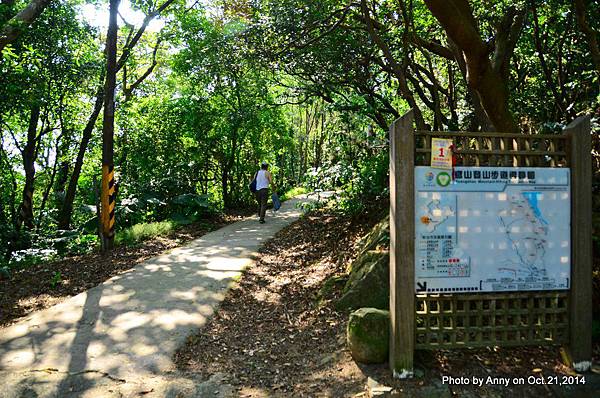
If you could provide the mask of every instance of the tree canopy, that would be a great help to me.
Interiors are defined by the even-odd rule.
[[[98,230],[103,164],[115,167],[116,231],[138,223],[167,220],[189,223],[217,210],[249,208],[254,200],[246,186],[262,160],[270,163],[280,192],[302,184],[315,188],[337,188],[346,192],[346,206],[357,210],[366,199],[387,197],[387,130],[393,120],[413,108],[417,129],[555,133],[580,114],[591,114],[597,135],[600,98],[600,2],[589,1],[380,0],[276,0],[185,2],[178,0],[117,2],[73,0],[7,0],[0,3],[0,245],[3,265],[88,250]],[[96,5],[104,21],[94,21],[84,14]]]

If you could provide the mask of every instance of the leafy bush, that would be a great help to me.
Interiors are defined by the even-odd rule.
[[[351,157],[339,159],[335,164],[326,164],[322,167],[308,170],[304,185],[311,189],[332,190],[340,191],[341,195],[338,201],[338,207],[343,211],[350,214],[357,214],[376,201],[387,200],[389,193],[388,182],[389,156],[387,150],[365,150]]]
[[[325,190],[332,190],[338,188],[348,181],[352,174],[352,165],[348,164],[339,163],[335,164],[326,164],[321,167],[310,169],[307,173],[305,180],[305,186],[312,190],[318,189]]]
[[[288,200],[296,196],[308,193],[310,191],[304,187],[294,187],[292,188],[291,188],[285,192],[280,196],[280,200],[283,201]]]
[[[10,263],[10,268],[22,268],[43,262],[47,262],[55,260],[60,258],[56,249],[50,248],[29,248],[31,249],[20,250],[13,253]]]
[[[88,253],[94,250],[98,245],[98,236],[91,234],[80,234],[69,240],[66,247],[68,255],[79,255]]]
[[[9,264],[11,268],[21,268],[40,263],[52,261],[69,256],[85,254],[94,250],[98,243],[98,239],[96,235],[85,234],[78,231],[72,231],[58,230],[53,235],[49,235],[42,233],[30,233],[26,235],[28,239],[28,248],[14,251]]]
[[[127,226],[131,226],[139,223],[151,221],[157,221],[164,218],[164,208],[166,207],[166,203],[152,193],[144,192],[139,197],[131,195],[121,201],[116,208],[116,217],[117,225]]]
[[[171,215],[171,219],[179,224],[190,224],[211,212],[210,204],[207,195],[199,195],[191,193],[176,196],[170,203],[173,210]]]

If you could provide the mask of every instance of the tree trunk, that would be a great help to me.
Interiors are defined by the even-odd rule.
[[[46,207],[47,202],[51,191],[55,181],[56,176],[58,169],[59,145],[60,139],[63,137],[58,137],[55,148],[56,157],[52,168],[52,172],[50,176],[50,180],[45,189],[42,196],[42,200],[39,209],[37,223],[37,231],[40,228],[42,220],[44,217],[43,213]]]
[[[65,192],[69,178],[70,164],[69,160],[63,160],[58,167],[57,176],[55,185],[54,190],[55,199],[56,203],[56,208],[61,209],[64,203]]]
[[[73,169],[58,218],[58,228],[64,230],[69,229],[70,227],[73,209],[73,205],[76,194],[78,182],[87,148],[93,133],[96,122],[102,109],[104,98],[104,94],[103,87],[100,85],[92,113],[83,131],[81,140],[79,145],[78,152]]]
[[[598,42],[598,37],[599,33],[597,32],[588,24],[586,14],[586,6],[584,0],[574,0],[575,12],[577,19],[579,25],[581,30],[584,34],[588,43],[594,65],[600,78],[600,46]]]
[[[326,116],[325,112],[322,112],[321,119],[321,126],[320,133],[318,133],[315,142],[315,169],[321,168],[322,162],[323,146],[325,138],[326,132],[325,133],[326,125]]]
[[[236,157],[238,150],[238,132],[239,128],[236,124],[233,128],[231,139],[231,152],[224,162],[222,176],[222,183],[224,206],[226,208],[233,208],[233,198],[232,191],[235,185],[233,180],[234,174],[234,168],[236,161]]]
[[[37,142],[37,129],[40,112],[40,105],[35,105],[31,112],[27,136],[27,142],[22,153],[22,159],[25,176],[25,182],[22,197],[22,201],[19,212],[19,219],[17,224],[18,230],[23,225],[28,229],[32,229],[34,225],[33,222],[33,199],[35,175],[35,162]]]
[[[231,204],[231,201],[229,189],[228,190],[229,174],[227,169],[227,165],[224,164],[223,167],[221,174],[221,182],[224,208],[230,208]]]
[[[510,16],[516,16],[509,26],[510,33],[503,32],[504,26],[498,29],[495,46],[494,63],[489,59],[490,51],[488,45],[483,41],[480,34],[468,0],[424,0],[427,6],[433,15],[439,22],[448,36],[456,45],[462,53],[467,69],[467,82],[477,96],[474,101],[479,100],[485,112],[498,131],[509,133],[519,132],[519,128],[508,106],[509,92],[507,78],[508,63],[514,50],[514,44],[521,31],[517,29],[519,24],[518,14]]]
[[[114,125],[115,103],[116,76],[117,70],[117,40],[118,28],[117,19],[120,0],[109,0],[109,23],[106,42],[106,77],[104,93],[104,102],[103,125],[102,135],[103,139],[102,152],[102,188],[101,192],[102,226],[102,247],[103,251],[111,250],[114,244],[115,210],[115,202],[116,198],[115,191],[114,166]]]

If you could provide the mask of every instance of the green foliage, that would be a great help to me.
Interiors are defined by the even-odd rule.
[[[179,224],[189,224],[200,219],[212,211],[210,204],[208,200],[208,195],[185,194],[175,197],[171,202],[174,212],[171,216],[172,219]]]
[[[323,207],[324,203],[320,201],[316,201],[314,202],[301,202],[297,204],[297,208],[299,208],[303,210],[303,212],[307,213],[311,211],[317,210]]]
[[[10,266],[12,268],[26,268],[26,267],[44,262],[49,262],[55,260],[59,258],[57,250],[53,248],[30,248],[28,249],[15,251],[11,259]]]
[[[282,202],[293,198],[300,195],[305,194],[309,192],[309,190],[304,187],[294,187],[285,191],[280,197],[280,199]]]
[[[89,234],[78,234],[68,241],[66,247],[66,255],[79,255],[86,254],[91,252],[97,248],[99,244],[97,235]]]
[[[62,281],[62,276],[61,272],[57,271],[56,271],[50,281],[50,284],[53,289]]]
[[[115,237],[115,243],[118,245],[129,246],[134,245],[146,240],[160,236],[165,236],[169,234],[173,231],[177,224],[171,221],[160,221],[162,222],[146,223],[137,224],[118,232]]]
[[[283,201],[305,191],[334,190],[340,193],[339,208],[352,214],[388,197],[388,124],[412,107],[421,111],[426,129],[485,129],[476,107],[477,97],[467,82],[467,70],[455,57],[433,49],[452,49],[448,36],[424,2],[369,0],[365,3],[380,41],[371,37],[361,2],[289,0],[261,0],[234,2],[211,2],[190,6],[177,1],[163,17],[166,25],[161,31],[144,33],[119,72],[115,114],[116,228],[119,241],[129,244],[161,232],[152,225],[190,224],[216,212],[255,206],[255,199],[246,187],[262,161],[267,161]],[[96,209],[102,152],[101,121],[95,123],[77,184],[70,231],[59,231],[59,214],[93,106],[105,61],[103,51],[105,33],[87,24],[80,14],[79,1],[53,2],[17,40],[3,50],[0,68],[0,267],[16,267],[94,250],[98,246]],[[578,114],[597,113],[600,97],[599,77],[590,55],[590,47],[578,24],[570,1],[529,2],[505,0],[494,2],[470,1],[482,38],[494,58],[505,15],[527,8],[526,18],[506,67],[510,109],[525,131],[557,133]],[[33,226],[25,226],[19,216],[26,182],[24,150],[33,146]],[[22,7],[23,2],[0,4],[0,23],[4,23]],[[588,1],[587,21],[594,30],[600,30],[599,5]],[[119,31],[119,56],[130,36],[130,27],[122,26]],[[32,110],[40,108],[35,134],[28,134]],[[146,12],[155,6],[154,2],[135,1],[132,8]],[[149,70],[149,74],[133,89],[134,82]],[[592,129],[599,130],[596,114]],[[600,151],[600,143],[594,142],[594,152]]]
[[[17,241],[19,249],[14,252],[8,265],[10,268],[24,268],[39,263],[53,261],[65,257],[89,253],[96,249],[98,245],[98,239],[96,235],[85,234],[78,231],[63,231],[59,230],[55,232],[29,233],[22,233]]]
[[[379,153],[364,157],[352,167],[352,173],[347,183],[342,186],[342,196],[338,203],[340,208],[352,214],[359,214],[375,201],[385,200],[389,195],[389,189],[388,185],[389,177],[389,156],[386,150]]]

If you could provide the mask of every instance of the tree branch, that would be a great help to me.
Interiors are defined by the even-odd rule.
[[[317,36],[303,43],[297,44],[297,39],[291,42],[275,55],[279,56],[287,51],[291,47],[298,49],[302,49],[307,47],[319,41],[332,32],[341,25],[344,21],[350,9],[352,4],[349,5],[332,13],[326,18],[322,22],[321,20],[321,25],[326,23],[333,19],[336,16],[341,13],[341,15],[335,23],[326,30]],[[304,37],[309,35],[309,32],[305,32],[302,36]]]
[[[464,58],[466,65],[466,75],[468,84],[475,90],[487,115],[498,131],[513,133],[519,132],[519,128],[508,106],[509,91],[506,76],[503,72],[496,69],[489,58],[489,46],[483,42],[468,0],[424,0],[428,8],[444,29],[450,40],[455,43]],[[498,59],[502,61],[502,65],[507,65],[512,54],[511,43],[518,39],[516,25],[503,45],[505,49],[498,53]]]
[[[27,27],[29,27],[48,5],[51,0],[32,0],[26,7],[5,23],[0,30],[0,58],[3,49],[19,37]]]
[[[494,41],[494,50],[492,58],[492,65],[505,79],[508,78],[510,60],[513,53],[524,24],[527,11],[526,9],[518,10],[514,8],[510,8],[508,12],[504,16],[500,24],[497,29],[497,34]]]
[[[586,6],[583,0],[574,0],[574,4],[576,17],[581,30],[584,34],[588,42],[593,61],[598,74],[600,75],[600,47],[598,41],[598,37],[599,33],[597,32],[588,24],[586,14]]]
[[[419,47],[425,48],[432,53],[447,59],[454,60],[454,55],[451,49],[442,45],[442,44],[432,41],[426,40],[420,37],[417,34],[413,33],[410,36],[411,42]]]
[[[146,15],[142,24],[135,34],[123,49],[123,51],[117,63],[117,73],[121,69],[127,60],[132,50],[141,38],[150,22],[159,15],[163,11],[171,5],[175,0],[166,0],[162,5],[155,10]]]
[[[126,81],[124,81],[123,91],[125,96],[125,101],[127,101],[131,96],[134,90],[150,75],[158,64],[157,59],[157,52],[160,46],[162,40],[159,38],[157,41],[152,54],[152,63],[142,75],[133,83],[128,87],[126,87]]]
[[[404,72],[404,68],[398,62],[393,55],[389,47],[381,38],[376,31],[372,19],[370,15],[370,11],[365,0],[361,0],[361,8],[366,27],[371,39],[380,49],[383,53],[386,60],[398,81],[400,91],[413,110],[415,117],[415,122],[418,129],[425,129],[425,123],[421,112],[415,100],[413,95],[408,86],[406,76]]]

